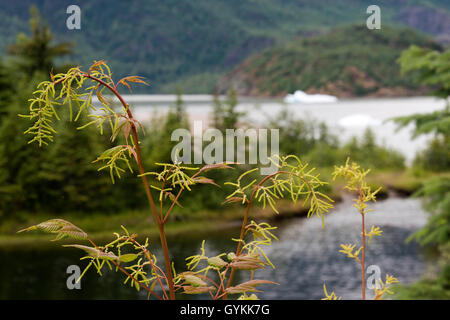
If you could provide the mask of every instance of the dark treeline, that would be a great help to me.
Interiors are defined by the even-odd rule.
[[[67,70],[68,66],[55,65],[56,59],[71,52],[73,44],[69,43],[54,44],[50,30],[41,19],[37,11],[32,8],[30,22],[31,36],[19,34],[16,42],[8,48],[8,56],[4,58],[0,67],[0,216],[17,217],[22,213],[79,211],[120,210],[141,206],[139,195],[135,196],[140,191],[133,179],[124,179],[112,188],[108,177],[97,173],[97,166],[90,164],[106,146],[112,143],[105,138],[99,136],[90,129],[81,131],[76,129],[87,119],[81,119],[76,123],[69,121],[61,112],[62,120],[57,127],[58,134],[52,144],[42,149],[32,144],[28,144],[29,137],[23,133],[29,126],[27,119],[22,119],[17,115],[26,113],[28,108],[28,100],[39,83],[44,80],[49,80],[49,74]],[[121,196],[122,201],[113,201]]]

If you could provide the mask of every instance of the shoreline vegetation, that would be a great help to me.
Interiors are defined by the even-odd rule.
[[[118,232],[118,226],[125,224],[130,231],[137,234],[139,238],[147,237],[151,240],[158,241],[157,226],[153,223],[150,213],[144,209],[140,209],[115,213],[111,212],[86,215],[78,213],[67,213],[57,217],[68,219],[78,226],[87,231],[94,240],[101,242],[112,238],[114,232]],[[224,205],[221,210],[203,210],[193,217],[187,218],[179,218],[176,214],[171,222],[167,226],[167,238],[172,239],[179,236],[201,236],[213,232],[223,231],[239,227],[242,212],[232,205]],[[54,246],[53,242],[49,242],[54,236],[37,232],[19,235],[15,233],[22,228],[56,216],[54,213],[39,213],[32,215],[24,214],[3,222],[0,228],[0,249],[25,245],[29,248]],[[372,185],[377,185],[383,187],[378,196],[379,201],[386,199],[392,195],[406,197],[413,195],[421,186],[423,182],[429,178],[443,175],[438,173],[426,172],[417,173],[410,169],[400,171],[380,171],[372,173],[368,182]],[[298,217],[306,217],[308,207],[300,203],[294,204],[288,201],[281,201],[279,207],[280,214],[274,215],[269,208],[264,209],[257,207],[250,212],[250,219],[256,219],[271,221],[276,221]],[[342,181],[334,181],[330,183],[331,190],[329,194],[336,204],[342,200],[343,186]],[[331,181],[328,176],[330,169],[324,168],[319,170],[326,181]]]

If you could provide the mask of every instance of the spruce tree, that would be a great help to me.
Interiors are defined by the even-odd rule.
[[[8,112],[8,108],[12,101],[14,93],[13,83],[8,71],[0,60],[0,125],[2,120],[2,119]]]
[[[36,7],[32,6],[30,9],[30,18],[29,22],[31,35],[26,35],[20,32],[17,37],[16,43],[8,47],[8,52],[11,56],[15,68],[29,79],[37,72],[47,75],[52,72],[57,73],[64,71],[68,66],[56,66],[54,63],[55,59],[72,53],[73,44],[67,42],[63,43],[53,44],[53,36],[48,26],[42,19]]]

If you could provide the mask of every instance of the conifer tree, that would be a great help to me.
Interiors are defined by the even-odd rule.
[[[0,125],[2,120],[2,119],[7,113],[8,107],[11,103],[13,98],[14,90],[12,80],[6,68],[0,60]]]
[[[16,69],[20,71],[24,75],[30,78],[37,72],[43,73],[47,76],[50,72],[56,73],[64,71],[68,66],[55,66],[55,59],[72,53],[73,44],[67,42],[63,43],[53,44],[53,36],[48,26],[42,19],[36,7],[32,6],[30,9],[30,20],[29,20],[31,35],[27,35],[20,33],[17,37],[16,43],[8,47],[8,52],[12,57],[12,61]]]

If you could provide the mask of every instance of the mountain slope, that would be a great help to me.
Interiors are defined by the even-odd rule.
[[[153,91],[172,90],[174,82],[184,87],[186,92],[211,90],[218,75],[227,72],[250,55],[270,46],[283,43],[299,35],[313,31],[322,31],[335,26],[351,23],[365,25],[367,6],[378,3],[381,7],[382,23],[418,24],[418,29],[428,27],[420,24],[422,15],[415,8],[440,12],[433,17],[441,22],[435,27],[424,30],[438,35],[445,31],[446,22],[450,15],[448,0],[414,0],[384,1],[362,0],[330,1],[290,0],[139,0],[116,1],[102,0],[29,0],[11,1],[1,0],[0,5],[0,52],[4,52],[7,44],[14,42],[17,32],[28,32],[28,7],[34,3],[49,23],[58,40],[76,42],[76,52],[71,61],[85,66],[100,58],[108,61],[118,77],[128,74],[137,74],[147,77]],[[72,4],[79,5],[82,13],[81,30],[66,30],[66,8]],[[407,11],[412,8],[417,11]]]
[[[379,96],[389,96],[413,94],[420,94],[424,90],[409,82],[410,80],[401,76],[399,67],[396,61],[402,51],[413,44],[438,49],[442,48],[429,37],[423,36],[408,28],[399,29],[383,26],[382,30],[370,30],[361,26],[338,27],[327,34],[306,38],[300,38],[291,42],[265,50],[250,57],[219,81],[219,90],[224,91],[231,87],[236,87],[241,95],[251,95],[276,96],[292,92],[298,89],[314,93],[318,92],[331,94],[342,97],[370,95]]]

